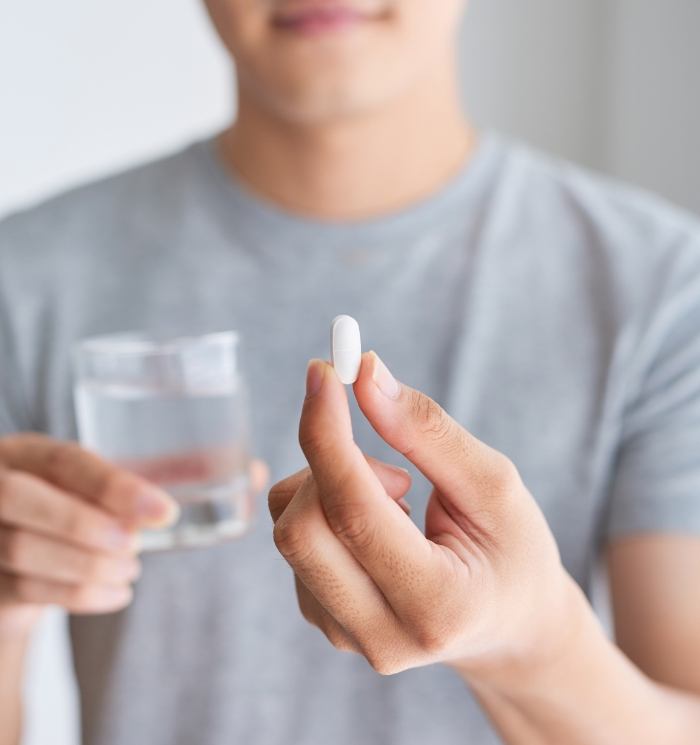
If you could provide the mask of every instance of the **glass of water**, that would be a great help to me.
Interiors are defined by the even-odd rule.
[[[208,545],[241,535],[251,523],[253,503],[250,485],[249,418],[248,397],[238,358],[238,335],[231,331],[171,338],[133,332],[82,339],[74,349],[75,377],[74,399],[80,443],[112,462],[137,473],[166,489],[178,503],[182,512],[177,523],[165,529],[143,531],[143,546],[145,550]]]

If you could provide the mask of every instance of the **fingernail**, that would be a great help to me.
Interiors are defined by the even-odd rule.
[[[406,513],[406,514],[410,516],[411,512],[411,508],[409,504],[405,499],[406,498],[402,498],[398,500],[397,499],[397,504],[401,506]]]
[[[120,582],[134,582],[141,576],[141,564],[139,560],[134,557],[130,557],[121,560],[118,566],[117,576]]]
[[[111,550],[127,550],[131,548],[134,534],[120,527],[116,526],[107,529],[104,535],[104,547]]]
[[[394,400],[398,398],[400,390],[400,386],[376,352],[371,352],[374,358],[374,362],[372,375],[372,379],[383,394],[387,397]]]
[[[384,465],[389,469],[395,472],[407,475],[411,476],[410,475],[409,471],[405,468],[390,464],[385,463]]]
[[[128,547],[131,552],[138,554],[142,549],[143,545],[142,536],[140,532],[132,532],[129,536],[129,540]]]
[[[116,587],[103,590],[103,598],[106,609],[117,609],[130,603],[133,598],[133,591],[131,587]]]
[[[309,361],[307,368],[306,385],[306,396],[310,397],[318,393],[322,385],[326,364],[321,360],[313,359]]]
[[[175,501],[158,488],[144,487],[138,496],[137,501],[137,507],[140,517],[150,520],[156,520],[165,524],[171,524],[175,522],[179,515],[180,509]]]

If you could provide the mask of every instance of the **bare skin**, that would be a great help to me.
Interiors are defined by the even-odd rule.
[[[326,221],[346,221],[372,218],[399,210],[433,193],[456,173],[468,159],[476,143],[476,136],[464,118],[459,104],[456,81],[451,78],[439,80],[426,91],[410,91],[379,115],[361,116],[351,122],[334,123],[316,132],[306,126],[274,119],[242,90],[237,123],[219,137],[219,149],[223,161],[254,191],[286,210]],[[438,141],[423,136],[430,131],[442,133]],[[412,149],[411,157],[405,156]]]
[[[150,481],[116,466],[81,448],[75,443],[58,441],[42,435],[28,433],[0,438],[0,721],[0,745],[15,745],[19,740],[21,713],[21,685],[26,654],[32,632],[47,605],[57,605],[72,613],[87,614],[113,612],[128,605],[132,597],[132,585],[140,574],[137,531],[142,528],[164,526],[176,518],[177,507],[167,494]],[[267,467],[255,460],[251,473],[254,490],[261,491],[267,479]]]
[[[513,745],[612,745],[619,742],[693,744],[700,727],[700,682],[694,661],[700,648],[700,601],[691,589],[700,565],[700,540],[643,538],[610,546],[609,556],[620,641],[643,665],[637,666],[607,639],[582,592],[562,566],[555,540],[538,506],[507,457],[472,436],[427,396],[396,381],[375,353],[366,353],[353,391],[364,416],[387,443],[414,463],[432,484],[424,535],[397,506],[382,481],[353,441],[347,395],[330,364],[312,359],[307,375],[307,391],[299,427],[299,441],[310,466],[273,486],[269,496],[275,543],[294,571],[301,612],[339,649],[362,655],[380,675],[436,663],[450,666],[471,687],[506,743]]]
[[[427,535],[420,534],[400,508],[408,478],[364,457],[352,444],[343,390],[326,369],[323,389],[306,401],[300,434],[311,468],[286,479],[269,492],[277,544],[295,570],[301,612],[339,648],[363,654],[381,674],[428,663],[448,664],[471,686],[506,743],[517,745],[637,743],[694,743],[700,724],[697,660],[700,647],[699,540],[661,535],[640,536],[608,547],[619,649],[604,638],[590,608],[561,566],[549,528],[520,481],[516,465],[460,429],[430,401],[402,386],[398,402],[383,401],[373,389],[374,362],[365,360],[355,393],[366,416],[388,443],[410,456],[436,485]],[[213,22],[236,64],[240,116],[219,138],[219,152],[226,167],[258,195],[287,210],[328,222],[377,217],[409,205],[433,192],[469,161],[477,139],[459,104],[455,40],[464,0],[346,0],[361,20],[315,34],[294,25],[311,0],[205,0]],[[69,535],[59,536],[62,575],[17,582],[17,571],[7,572],[5,609],[0,618],[0,745],[18,742],[21,672],[28,635],[44,602],[76,603],[87,612],[99,612],[128,603],[132,550],[93,544],[106,533],[104,522],[87,532],[88,547]],[[41,492],[46,498],[40,514],[51,514],[53,500],[66,504],[65,495],[111,517],[101,491],[71,489],[14,464],[8,467],[22,476],[4,480],[5,493],[14,503]],[[446,577],[481,597],[479,606],[444,597]],[[4,540],[12,561],[27,560],[27,541]],[[11,439],[13,464],[35,446]],[[330,564],[336,575],[333,594],[318,579]],[[346,465],[349,488],[340,492],[336,456]],[[523,535],[508,516],[507,505],[528,528]],[[454,489],[455,473],[471,486],[466,494]],[[371,618],[382,622],[370,636],[361,622]],[[396,592],[410,578],[421,592]],[[81,590],[65,589],[67,571]],[[81,454],[69,470],[81,473]],[[393,529],[408,542],[397,546]],[[523,608],[540,609],[523,618]]]
[[[238,75],[238,115],[235,123],[220,136],[219,145],[222,159],[251,189],[284,209],[322,220],[347,221],[380,216],[405,207],[437,190],[469,159],[477,138],[461,106],[455,43],[463,0],[443,0],[439,5],[423,0],[388,2],[384,0],[357,0],[349,5],[367,12],[368,20],[345,30],[311,35],[277,30],[274,19],[310,2],[247,2],[243,0],[206,0],[218,32],[236,60]]]

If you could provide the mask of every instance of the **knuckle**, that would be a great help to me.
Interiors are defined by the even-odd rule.
[[[87,524],[80,510],[76,508],[66,510],[62,522],[62,532],[74,539],[79,539],[85,536]]]
[[[276,482],[269,490],[269,496],[273,498],[279,498],[297,490],[298,487],[307,479],[311,472],[309,467],[305,467],[299,471]]]
[[[283,516],[278,520],[273,529],[273,538],[275,545],[282,555],[291,563],[301,563],[308,557],[311,552],[311,547],[309,537],[301,527],[298,521],[287,519]]]
[[[144,485],[143,481],[140,477],[129,471],[109,465],[108,467],[102,469],[99,475],[94,480],[94,492],[96,497],[99,497],[98,501],[104,501],[107,497],[112,496],[131,503],[137,499]]]
[[[444,438],[450,432],[450,418],[441,406],[432,399],[417,391],[411,391],[410,408],[413,418],[418,424],[419,430],[422,435],[438,440]]]
[[[78,571],[83,580],[89,582],[96,582],[102,579],[106,573],[105,570],[105,562],[101,557],[88,554],[77,559]]]
[[[324,630],[326,637],[334,648],[340,651],[354,651],[354,647],[348,638],[345,632],[337,626],[331,626]]]
[[[272,486],[268,493],[268,505],[269,506],[271,513],[281,500],[283,492],[281,486],[280,487],[281,482],[279,482]]]
[[[10,530],[7,534],[2,542],[2,553],[4,558],[8,564],[15,568],[20,568],[24,565],[28,557],[27,543],[25,537],[18,531]]]
[[[321,438],[319,436],[317,432],[313,427],[306,426],[304,427],[300,427],[298,435],[298,441],[304,454],[310,450],[315,450]]]
[[[413,633],[415,643],[421,651],[431,657],[438,656],[446,650],[449,641],[448,635],[444,630],[433,624],[421,624]]]
[[[133,510],[143,482],[134,474],[112,466],[100,469],[99,474],[93,473],[91,479],[90,486],[91,500],[99,506],[104,505],[110,502],[115,502],[123,506],[128,505]]]
[[[271,492],[268,495],[268,499],[267,501],[269,514],[274,522],[280,517],[283,512],[284,508],[284,504],[278,495],[276,495]]]
[[[39,441],[47,436],[38,433],[28,432],[13,433],[0,437],[0,467],[13,462],[15,454],[24,448],[32,445],[34,441]]]
[[[6,517],[8,509],[17,485],[17,473],[9,469],[0,466],[0,517]]]
[[[68,592],[66,602],[70,607],[78,609],[89,607],[93,600],[93,592],[92,588],[89,584],[85,583],[84,584],[74,585]]]
[[[314,610],[309,603],[303,602],[300,598],[299,603],[300,612],[305,621],[310,624],[319,628],[321,628],[317,620]]]
[[[298,604],[301,613],[306,622],[320,630],[334,647],[341,651],[356,651],[354,644],[340,624],[323,608],[307,588],[295,577],[297,588]]]
[[[17,599],[24,602],[35,602],[37,598],[36,598],[34,590],[35,587],[33,581],[27,577],[20,575],[11,577],[10,584],[11,591],[16,598]]]
[[[380,648],[376,648],[372,647],[364,651],[363,653],[369,664],[374,671],[380,675],[385,676],[390,676],[402,671],[404,668],[397,663],[386,651]]]
[[[79,467],[79,456],[82,451],[79,445],[75,443],[66,441],[54,441],[48,449],[45,463],[47,472],[59,482],[76,471]]]
[[[287,479],[279,482],[272,487],[268,494],[268,509],[273,519],[277,519],[284,511],[301,484],[298,478],[293,484]]]
[[[497,495],[506,496],[513,493],[521,488],[522,482],[518,469],[510,459],[502,453],[498,453],[496,457],[496,465],[494,469],[493,482],[493,488]]]
[[[335,501],[324,505],[324,510],[328,524],[333,532],[342,540],[361,550],[369,548],[375,540],[375,526],[362,506],[340,501]]]
[[[332,449],[332,443],[326,432],[320,427],[308,423],[299,427],[298,440],[299,444],[303,452],[308,458],[309,454],[323,455]]]

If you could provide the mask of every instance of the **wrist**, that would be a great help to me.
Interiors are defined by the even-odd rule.
[[[593,646],[597,647],[601,642],[607,643],[604,632],[594,612],[581,589],[566,572],[560,587],[546,613],[540,618],[524,616],[523,622],[523,640],[506,653],[485,661],[459,661],[449,664],[470,686],[484,686],[507,695],[517,695],[518,691],[531,691],[538,686],[547,687],[553,684],[557,677],[564,675],[575,666],[575,659]]]
[[[678,742],[696,742],[692,739],[697,731],[698,709],[696,700],[661,687],[645,675],[609,640],[584,595],[572,580],[567,603],[569,614],[560,618],[563,633],[553,635],[553,640],[543,641],[538,653],[514,655],[506,662],[477,669],[470,665],[453,665],[488,712],[505,726],[517,726],[518,732],[533,732],[533,742],[565,742],[575,745],[628,742],[643,743]]]
[[[27,644],[42,614],[42,608],[38,606],[22,607],[4,607],[0,606],[0,644]]]

